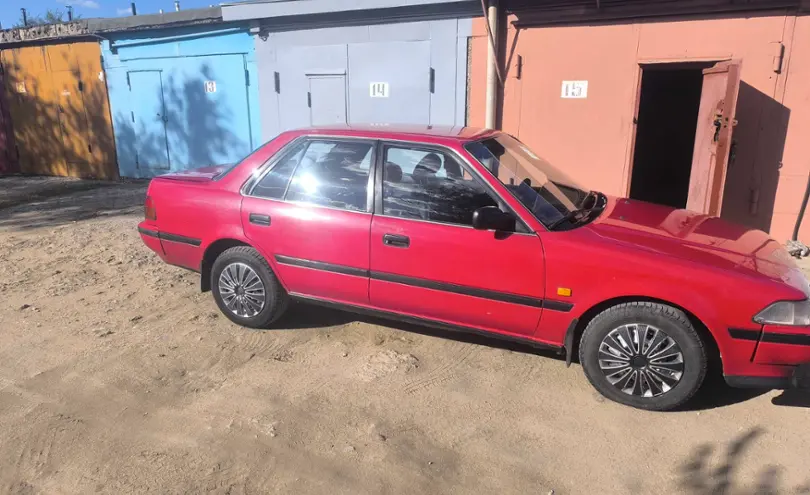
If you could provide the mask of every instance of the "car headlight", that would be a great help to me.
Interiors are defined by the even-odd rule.
[[[767,324],[793,326],[806,326],[810,325],[810,300],[805,300],[801,301],[782,301],[774,303],[763,310],[754,317],[754,321],[761,324]]]

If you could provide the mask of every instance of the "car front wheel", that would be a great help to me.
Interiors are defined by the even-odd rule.
[[[580,342],[580,361],[588,379],[601,394],[614,401],[634,407],[650,410],[666,410],[678,407],[690,399],[700,387],[706,374],[707,360],[703,342],[684,312],[670,306],[648,302],[633,302],[613,306],[594,317],[587,326]]]
[[[211,287],[215,301],[224,315],[237,324],[252,328],[266,328],[283,315],[288,306],[289,298],[273,273],[266,260],[253,248],[246,246],[237,246],[224,251],[214,262],[211,272]]]

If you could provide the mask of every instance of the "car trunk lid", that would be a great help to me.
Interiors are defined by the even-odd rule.
[[[161,175],[158,178],[166,180],[172,180],[192,182],[208,182],[214,179],[227,169],[228,165],[224,165],[220,166],[215,166],[192,169]]]

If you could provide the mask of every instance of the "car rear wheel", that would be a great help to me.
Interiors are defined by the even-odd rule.
[[[283,315],[289,304],[289,298],[272,271],[266,260],[253,248],[246,246],[237,246],[224,251],[214,262],[211,272],[211,287],[215,301],[224,315],[237,324],[252,328],[266,328]]]
[[[580,361],[587,377],[593,386],[604,396],[619,403],[647,410],[666,410],[678,407],[690,399],[700,387],[706,374],[707,360],[703,342],[684,312],[666,305],[648,302],[633,302],[614,306],[602,312],[590,321],[583,334],[580,344]]]

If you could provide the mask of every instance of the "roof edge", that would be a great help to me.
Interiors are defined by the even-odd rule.
[[[68,40],[80,38],[94,37],[101,38],[100,34],[144,30],[183,26],[191,26],[203,24],[213,24],[222,22],[222,11],[219,6],[199,9],[190,9],[164,13],[150,14],[113,18],[97,18],[81,19],[69,22],[8,29],[0,31],[0,45],[12,45],[59,40]]]
[[[390,9],[409,9],[418,10],[431,7],[438,8],[444,7],[458,9],[459,5],[468,7],[470,12],[480,11],[480,0],[341,0],[299,0],[271,1],[264,0],[260,1],[222,4],[223,21],[237,21],[272,18],[287,18],[326,15],[342,13],[354,13],[361,14],[368,11],[384,11]]]

